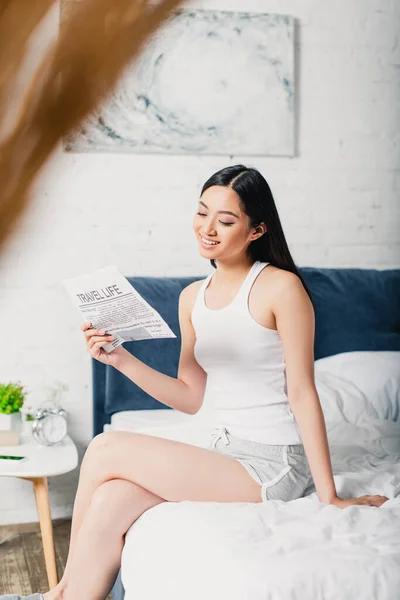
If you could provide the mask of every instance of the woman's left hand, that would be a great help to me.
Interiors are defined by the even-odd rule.
[[[379,507],[389,499],[385,496],[379,495],[365,495],[355,498],[345,499],[337,497],[328,503],[333,504],[338,507],[342,509],[352,505],[367,505],[372,506]]]

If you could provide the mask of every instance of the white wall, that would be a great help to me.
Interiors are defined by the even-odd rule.
[[[191,156],[76,154],[56,153],[35,188],[34,201],[0,259],[0,330],[3,338],[0,366],[0,382],[20,379],[31,391],[28,401],[37,407],[44,398],[44,387],[60,379],[71,387],[64,404],[70,415],[70,433],[79,446],[81,455],[91,438],[92,426],[90,363],[79,328],[81,321],[59,280],[114,263],[127,275],[204,275],[210,272],[210,264],[199,256],[191,224],[201,186],[214,171],[227,165],[242,162],[260,169],[271,185],[293,257],[299,266],[398,268],[400,264],[399,150],[400,92],[400,52],[399,39],[400,3],[395,0],[341,0],[331,3],[308,0],[224,0],[190,3],[192,7],[291,14],[297,19],[296,45],[297,149],[295,159],[240,156]],[[0,523],[28,522],[38,520],[30,483],[4,478],[0,482]],[[49,480],[53,517],[70,516],[79,471]]]

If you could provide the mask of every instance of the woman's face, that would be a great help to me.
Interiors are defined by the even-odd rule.
[[[193,228],[198,241],[200,254],[204,257],[210,259],[222,260],[245,254],[248,244],[260,235],[254,234],[255,229],[249,227],[250,219],[240,208],[239,197],[233,189],[220,186],[211,186],[201,196],[193,222]],[[213,242],[208,244],[206,240]]]

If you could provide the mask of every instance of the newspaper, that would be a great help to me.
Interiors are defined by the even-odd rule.
[[[108,353],[126,341],[134,341],[157,338],[176,338],[176,336],[156,310],[148,304],[145,300],[113,264],[88,274],[82,275],[75,278],[61,280],[64,286],[86,322],[90,321],[93,327],[103,329],[114,337],[113,341],[102,347]]]

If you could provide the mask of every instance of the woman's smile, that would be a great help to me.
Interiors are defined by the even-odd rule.
[[[207,249],[209,249],[213,248],[220,243],[217,241],[211,240],[207,238],[204,237],[200,234],[199,238],[202,246],[203,247]]]

